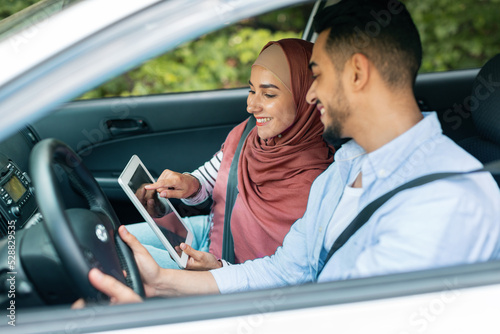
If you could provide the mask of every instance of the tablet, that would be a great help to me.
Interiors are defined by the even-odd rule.
[[[183,242],[191,246],[193,238],[193,234],[169,200],[159,196],[156,190],[145,190],[144,186],[155,182],[151,175],[137,155],[133,155],[118,179],[118,182],[144,219],[149,225],[175,261],[181,268],[185,268],[187,263],[188,255],[181,251],[178,246]],[[154,209],[150,209],[150,213],[147,211],[146,202],[148,198],[154,200]]]

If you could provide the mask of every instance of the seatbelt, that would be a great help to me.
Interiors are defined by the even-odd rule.
[[[233,209],[238,193],[237,184],[238,186],[238,176],[237,172],[240,154],[243,145],[250,131],[255,127],[256,123],[255,117],[251,116],[248,121],[242,134],[236,149],[229,171],[226,192],[226,196],[224,220],[223,240],[222,251],[222,258],[230,263],[234,263],[235,259],[234,250],[234,243],[230,223]]]
[[[496,161],[486,164],[483,168],[466,172],[448,172],[429,174],[410,181],[390,191],[371,202],[361,211],[335,241],[330,250],[326,258],[323,267],[318,271],[317,278],[321,272],[335,252],[341,248],[349,239],[357,231],[366,223],[376,210],[395,195],[401,191],[423,185],[434,181],[452,177],[480,172],[489,172],[496,175],[500,173],[500,160],[496,160]]]

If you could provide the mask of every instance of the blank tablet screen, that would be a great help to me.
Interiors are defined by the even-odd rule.
[[[163,198],[159,197],[156,190],[148,190],[144,189],[144,185],[151,184],[150,178],[144,170],[141,165],[139,165],[130,180],[128,184],[140,202],[145,208],[157,225],[163,234],[170,243],[175,248],[185,241],[188,232],[184,225],[174,212],[173,213],[169,202]],[[175,250],[179,253],[179,249]],[[164,213],[169,212],[168,215]],[[149,201],[150,205],[147,204]]]

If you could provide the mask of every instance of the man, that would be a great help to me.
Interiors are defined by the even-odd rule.
[[[292,227],[283,244],[273,256],[207,272],[196,272],[160,269],[146,251],[124,227],[120,227],[120,234],[133,250],[143,278],[147,296],[205,293],[225,293],[317,281],[337,280],[416,270],[488,260],[500,255],[500,193],[490,174],[482,173],[436,181],[398,194],[377,210],[365,225],[356,233],[326,262],[327,255],[333,243],[362,208],[383,194],[419,176],[444,171],[466,171],[480,168],[481,164],[442,134],[440,125],[434,113],[421,114],[414,97],[413,86],[421,61],[421,46],[418,33],[404,5],[396,1],[348,0],[326,9],[315,18],[319,35],[313,50],[310,67],[315,80],[308,93],[308,103],[316,103],[325,127],[324,136],[331,144],[342,138],[352,138],[335,154],[335,161],[312,185],[306,213]],[[131,302],[141,300],[136,294],[110,277],[94,269],[89,274],[90,281],[98,289],[111,296],[113,302]],[[196,256],[195,252],[184,246],[186,253]]]

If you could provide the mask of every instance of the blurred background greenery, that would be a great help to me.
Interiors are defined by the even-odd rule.
[[[261,49],[267,41],[290,37],[301,37],[303,28],[306,24],[311,6],[305,8],[301,6],[242,21],[237,24],[204,36],[157,58],[150,60],[139,67],[83,95],[82,98],[97,98],[101,97],[158,94],[169,92],[194,91],[240,87],[247,86],[251,65]],[[412,0],[404,2],[411,13],[420,32],[424,50],[424,57],[421,72],[428,72],[479,67],[495,54],[500,53],[500,45],[498,38],[500,23],[497,19],[500,0]],[[0,19],[6,17],[40,0],[1,0],[0,11]]]
[[[307,15],[303,12],[292,9],[278,14],[272,14],[242,21],[238,24],[217,31],[185,44],[172,51],[145,63],[140,67],[127,73],[84,95],[83,98],[94,98],[102,96],[155,94],[169,92],[195,91],[230,88],[248,86],[251,66],[264,45],[268,41],[292,37],[300,38],[302,31],[295,27],[304,27],[307,21]]]
[[[1,0],[0,5],[0,20],[9,16],[35,3],[41,1],[39,0]]]

